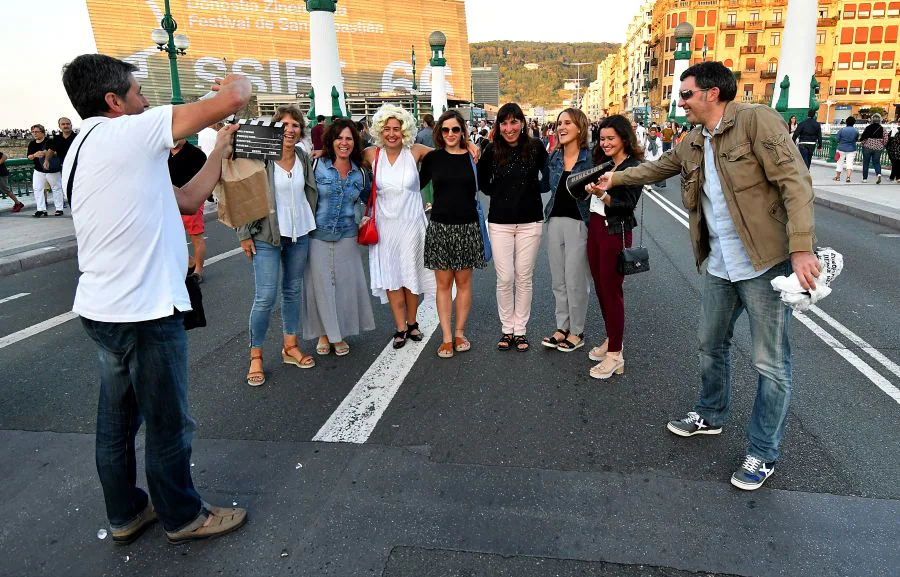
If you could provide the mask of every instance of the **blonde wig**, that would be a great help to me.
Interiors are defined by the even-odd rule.
[[[416,125],[416,121],[410,113],[401,107],[391,104],[385,103],[376,111],[373,117],[372,129],[370,133],[374,140],[376,146],[380,148],[384,146],[383,137],[383,130],[385,125],[388,120],[394,118],[400,122],[403,135],[403,146],[408,147],[412,147],[414,141]]]

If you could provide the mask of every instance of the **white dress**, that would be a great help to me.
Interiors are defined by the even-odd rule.
[[[377,153],[376,200],[376,225],[380,242],[370,246],[369,258],[372,295],[380,297],[382,304],[388,303],[386,290],[398,290],[404,286],[412,293],[434,298],[435,282],[433,271],[424,268],[424,245],[427,222],[422,200],[417,165],[410,149],[404,147],[392,166],[388,160],[387,154],[379,148]]]

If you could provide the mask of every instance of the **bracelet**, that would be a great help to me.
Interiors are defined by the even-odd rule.
[[[599,199],[601,202],[605,200],[605,198],[609,196],[608,193],[609,192],[604,191],[604,194],[600,196],[600,199]]]

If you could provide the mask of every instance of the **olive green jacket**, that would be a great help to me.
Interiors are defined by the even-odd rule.
[[[760,270],[786,260],[792,252],[812,251],[814,239],[813,189],[810,175],[779,114],[768,106],[728,102],[718,130],[712,139],[716,168],[728,208],[736,229],[754,268]],[[691,239],[698,270],[711,251],[700,198],[704,182],[704,137],[698,125],[684,139],[655,162],[646,162],[632,168],[612,173],[611,186],[652,183],[681,173],[683,203],[689,214]]]
[[[251,238],[265,242],[280,247],[280,232],[276,207],[275,188],[274,180],[275,162],[271,161],[266,163],[267,178],[269,183],[267,197],[268,195],[269,214],[268,216],[236,229],[238,237],[241,241]],[[295,146],[295,153],[297,160],[303,168],[305,180],[305,194],[314,215],[316,213],[318,193],[311,158],[301,149]]]

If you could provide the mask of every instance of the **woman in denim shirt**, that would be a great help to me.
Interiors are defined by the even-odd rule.
[[[558,142],[549,159],[549,184],[551,196],[544,212],[547,223],[547,248],[551,271],[552,287],[555,300],[556,330],[553,335],[542,339],[543,346],[565,352],[572,352],[584,345],[584,328],[588,305],[589,270],[587,256],[587,224],[590,218],[589,201],[584,196],[584,190],[580,196],[584,200],[576,200],[566,188],[565,180],[570,174],[587,170],[593,166],[588,143],[588,120],[582,111],[569,108],[559,114],[556,125]]]
[[[314,164],[314,172],[319,194],[315,217],[316,229],[310,233],[309,260],[305,276],[306,310],[303,326],[304,339],[318,338],[316,352],[320,355],[328,355],[333,346],[336,356],[344,356],[351,351],[344,338],[375,328],[374,319],[359,248],[356,241],[358,229],[355,208],[361,197],[367,198],[370,181],[363,168],[361,137],[354,122],[344,118],[334,120],[323,135],[325,155]]]
[[[856,121],[854,117],[851,116],[846,119],[846,126],[839,131],[836,135],[837,146],[836,173],[834,180],[839,182],[841,175],[842,165],[846,171],[846,182],[850,183],[853,166],[856,155],[856,144],[859,139],[859,130],[854,126]]]

